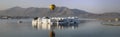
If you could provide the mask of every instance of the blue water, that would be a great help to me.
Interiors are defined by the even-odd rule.
[[[101,22],[103,21],[94,20],[90,20],[92,21],[86,21],[79,24],[78,28],[74,29],[54,29],[55,35],[57,37],[120,37],[120,26],[114,26],[102,25]],[[11,19],[7,20],[3,19],[0,19],[0,37],[49,37],[50,30],[44,29],[36,29],[32,27],[31,22],[33,20],[29,19]],[[22,23],[18,23],[18,21],[24,21]]]

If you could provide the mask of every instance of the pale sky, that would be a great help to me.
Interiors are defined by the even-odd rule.
[[[83,10],[94,13],[98,13],[111,12],[120,12],[120,0],[0,0],[0,10],[2,10],[10,8],[17,6],[23,7],[24,8],[33,7],[37,7],[42,8],[43,7],[48,8],[50,4],[55,4],[57,6],[61,7],[62,6],[67,7],[73,9],[78,9]]]

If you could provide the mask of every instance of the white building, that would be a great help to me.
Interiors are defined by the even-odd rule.
[[[38,18],[34,18],[34,20],[32,20],[32,26],[39,28],[46,29],[50,29],[54,26],[57,26],[58,28],[66,26],[72,26],[73,24],[73,26],[79,23],[79,21],[77,17],[50,17],[52,18],[46,17],[40,18],[36,17]]]

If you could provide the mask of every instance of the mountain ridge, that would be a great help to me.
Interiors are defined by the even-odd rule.
[[[0,16],[22,16],[35,17],[42,17],[47,16],[51,17],[58,16],[62,17],[71,16],[75,16],[89,18],[110,18],[108,17],[113,18],[115,18],[120,16],[120,13],[118,12],[109,12],[101,14],[96,14],[88,12],[83,10],[77,9],[70,9],[66,7],[56,7],[54,11],[52,11],[48,8],[42,8],[32,7],[26,8],[16,7],[12,7],[14,8],[10,8],[6,10],[1,10],[0,12]]]
[[[82,14],[88,13],[88,12],[81,10],[81,11],[77,9],[70,9],[66,7],[55,7],[57,8],[53,11],[50,11],[49,8],[40,8],[34,7],[24,8],[18,7],[14,7],[9,9],[1,11],[0,12],[0,16],[4,15],[7,16],[41,16],[39,17],[44,16],[79,16],[79,14],[83,13]],[[75,10],[76,10],[76,11],[75,12]],[[77,15],[76,15],[76,14],[77,14]]]

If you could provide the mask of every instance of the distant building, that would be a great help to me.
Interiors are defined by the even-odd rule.
[[[119,20],[119,18],[115,18],[115,21],[118,22]]]

